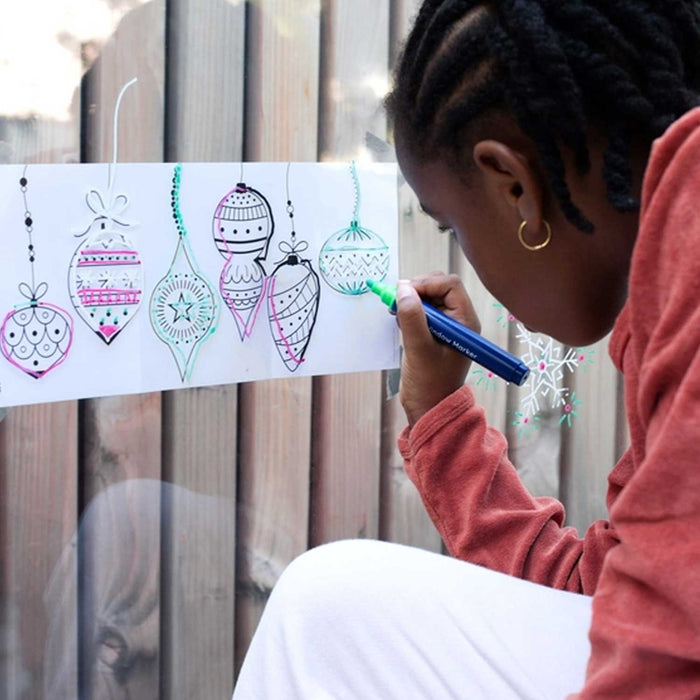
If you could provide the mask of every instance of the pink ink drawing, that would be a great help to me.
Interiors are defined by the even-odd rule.
[[[19,182],[24,204],[24,223],[28,237],[28,254],[31,270],[31,286],[24,282],[19,285],[19,291],[26,300],[18,305],[7,314],[0,328],[0,350],[5,358],[13,365],[35,379],[42,378],[65,361],[72,346],[73,334],[73,320],[69,313],[57,305],[41,300],[48,292],[48,284],[44,281],[36,285],[34,264],[36,260],[36,250],[33,239],[34,223],[27,201],[28,178],[26,165]]]
[[[268,201],[262,193],[240,181],[236,187],[226,194],[216,207],[212,225],[213,235],[218,251],[226,261],[220,277],[219,289],[223,299],[233,316],[242,341],[251,336],[264,300],[267,286],[267,276],[261,261],[265,260],[275,224],[272,210]]]
[[[123,194],[114,195],[112,167],[116,168],[117,152],[117,127],[119,107],[125,92],[137,79],[133,79],[123,87],[116,102],[114,118],[114,150],[113,163],[109,165],[107,194],[105,198],[97,189],[90,190],[86,196],[86,203],[92,214],[92,220],[86,230],[77,235],[86,238],[76,250],[70,263],[68,279],[71,300],[79,316],[96,335],[109,346],[136,315],[142,301],[144,286],[144,273],[141,258],[127,231],[136,225],[125,220],[122,215],[128,206],[128,197]]]

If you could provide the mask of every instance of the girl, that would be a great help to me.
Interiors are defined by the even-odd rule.
[[[458,278],[435,273],[399,286],[397,315],[404,341],[401,399],[410,424],[399,439],[405,465],[453,559],[381,543],[341,543],[316,549],[292,563],[273,593],[240,677],[240,698],[579,698],[626,697],[664,699],[700,697],[700,302],[700,99],[700,7],[691,0],[424,0],[404,49],[388,104],[401,168],[427,213],[452,232],[489,291],[529,327],[573,346],[592,344],[613,329],[609,353],[624,376],[631,447],[609,474],[609,521],[593,523],[583,538],[563,525],[564,511],[558,502],[529,496],[509,461],[504,437],[488,427],[465,381],[469,362],[431,339],[420,304],[420,296],[477,331],[480,323]]]

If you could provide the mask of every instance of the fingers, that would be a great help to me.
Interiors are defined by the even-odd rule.
[[[480,322],[466,290],[459,276],[455,274],[447,274],[440,272],[434,272],[429,274],[414,278],[409,282],[422,300],[442,311],[464,325],[480,333]]]
[[[420,296],[412,284],[406,281],[398,281],[396,301],[397,309],[397,320],[401,329],[404,347],[407,352],[422,352],[434,342],[429,331]]]
[[[411,426],[425,413],[463,385],[470,365],[468,358],[446,345],[435,340],[429,330],[422,301],[425,299],[447,312],[461,322],[467,321],[473,311],[471,304],[462,284],[458,277],[439,273],[409,281],[401,281],[397,286],[397,320],[400,326],[404,350],[402,363],[400,399]]]

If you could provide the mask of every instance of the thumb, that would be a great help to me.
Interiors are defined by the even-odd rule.
[[[404,349],[409,352],[414,349],[418,350],[432,345],[433,341],[429,331],[421,299],[413,286],[405,281],[398,281],[396,295],[397,319],[402,333]]]

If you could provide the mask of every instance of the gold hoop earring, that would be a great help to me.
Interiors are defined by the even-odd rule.
[[[534,245],[528,244],[524,239],[524,233],[527,227],[527,221],[523,221],[520,226],[518,232],[518,239],[522,246],[529,251],[535,252],[546,248],[550,243],[552,239],[552,230],[550,225],[546,220],[542,220],[545,227],[546,235],[546,239],[542,243]]]

